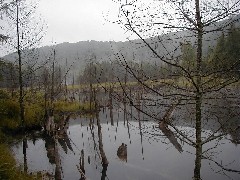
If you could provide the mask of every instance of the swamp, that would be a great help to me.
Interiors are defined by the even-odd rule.
[[[209,180],[240,180],[240,20],[240,0],[90,0],[86,1],[72,0],[0,0],[0,179],[7,180],[113,180]]]
[[[61,115],[64,122],[62,126],[57,127],[56,132],[50,132],[38,131],[28,135],[23,139],[15,139],[12,144],[11,148],[17,161],[23,168],[26,172],[44,172],[44,176],[50,179],[162,179],[178,179],[183,180],[192,178],[195,166],[195,147],[194,143],[195,139],[194,105],[191,101],[183,100],[180,102],[172,101],[176,103],[174,106],[168,106],[171,99],[159,97],[150,93],[142,94],[135,89],[132,90],[131,99],[134,100],[133,104],[126,103],[127,98],[123,96],[119,97],[119,92],[109,91],[110,93],[99,92],[93,99],[99,103],[99,111],[86,115]],[[232,88],[213,95],[203,100],[203,125],[202,130],[203,146],[201,159],[202,163],[201,170],[203,179],[216,179],[223,180],[228,178],[237,180],[240,176],[239,168],[240,164],[239,156],[240,150],[239,106],[240,102],[239,90]],[[75,98],[81,97],[81,100],[86,100],[86,93],[75,91]],[[159,123],[155,118],[172,120],[167,125]],[[23,145],[25,142],[25,149],[23,154]],[[126,99],[120,102],[119,98]],[[149,117],[148,114],[155,117]]]

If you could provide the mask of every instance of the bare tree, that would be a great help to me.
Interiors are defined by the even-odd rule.
[[[134,0],[131,1],[117,1],[120,9],[118,19],[119,20],[115,21],[143,41],[140,46],[144,46],[151,51],[152,56],[160,61],[162,67],[167,66],[171,67],[171,76],[177,76],[180,81],[168,80],[151,80],[157,82],[154,84],[162,84],[168,88],[165,92],[155,88],[147,83],[148,77],[143,78],[138,76],[139,69],[131,68],[124,56],[121,52],[116,54],[117,57],[128,72],[147,90],[161,97],[171,97],[174,103],[176,99],[184,99],[188,101],[194,101],[195,107],[195,140],[192,140],[174,126],[173,127],[177,132],[196,148],[196,154],[194,174],[194,179],[198,180],[201,179],[200,168],[201,170],[201,159],[203,159],[203,151],[202,146],[208,141],[215,139],[214,132],[205,139],[209,140],[203,140],[202,134],[203,110],[202,112],[203,102],[203,98],[206,98],[208,94],[220,90],[228,85],[238,81],[239,77],[228,76],[220,81],[220,76],[228,71],[233,71],[232,67],[223,71],[205,71],[206,66],[204,59],[207,53],[206,46],[208,41],[215,42],[211,38],[216,37],[217,39],[222,32],[227,32],[230,25],[239,20],[239,9],[240,1],[232,0],[227,1],[223,0],[218,1],[198,0],[189,0],[185,1],[177,0],[156,1]],[[196,50],[196,54],[193,67],[187,68],[181,62],[181,51],[182,43],[191,43]],[[167,125],[172,125],[171,121],[161,118],[151,113],[142,110],[142,112],[159,121],[164,121]],[[130,104],[134,105],[134,101],[130,96],[125,86],[121,85],[122,88],[129,100]]]
[[[18,63],[18,70],[19,92],[19,99],[20,113],[21,125],[24,130],[24,123],[25,119],[24,114],[24,94],[23,69],[26,62],[24,62],[24,58],[27,59],[28,53],[24,53],[23,51],[28,49],[33,48],[39,43],[43,36],[44,31],[44,27],[42,23],[37,24],[36,19],[34,15],[36,9],[37,3],[35,2],[32,3],[20,0],[15,0],[3,5],[7,10],[7,19],[6,21],[8,25],[4,30],[7,32],[6,36],[9,37],[7,45],[9,49],[16,50],[17,54],[16,58]],[[32,59],[30,61],[34,62],[38,59]],[[33,65],[37,66],[37,62]]]
[[[12,1],[2,0],[0,3],[0,14],[1,18],[0,19],[3,20],[7,17],[11,16],[12,12],[11,10],[12,6],[14,6],[15,1],[13,0]],[[4,33],[1,33],[0,36],[0,42],[4,42],[4,41],[6,42],[9,37]],[[0,25],[0,28],[3,29],[3,27],[4,26]]]

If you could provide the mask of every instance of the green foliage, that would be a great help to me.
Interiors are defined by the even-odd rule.
[[[230,67],[233,67],[233,69],[238,70],[240,70],[240,37],[240,29],[233,26],[232,26],[228,36],[226,39],[225,45],[225,49],[226,55],[228,58],[228,60]]]
[[[39,126],[44,117],[44,108],[41,104],[37,103],[33,104],[30,104],[25,107],[25,126],[28,127]]]
[[[0,90],[0,100],[3,99],[8,99],[9,98],[9,94],[5,91],[1,89]]]
[[[7,99],[0,99],[0,127],[4,128],[6,131],[6,129],[10,129],[11,130],[16,129],[20,126],[19,115],[20,110],[18,102],[13,100]]]
[[[19,120],[17,119],[13,119],[5,118],[1,120],[0,123],[0,127],[4,128],[4,130],[9,130],[13,131],[19,129],[19,128],[21,124]]]
[[[9,62],[1,61],[0,59],[0,87],[5,88],[16,88],[17,86],[17,68],[13,63]]]
[[[219,38],[217,42],[217,44],[214,50],[213,51],[212,55],[210,55],[209,64],[211,68],[220,70],[221,69],[225,67],[228,63],[226,61],[227,56],[225,55],[227,55],[225,51],[225,36],[223,33]]]
[[[0,127],[2,127],[9,130],[15,130],[19,128],[20,128],[21,124],[19,116],[20,110],[18,101],[9,99],[1,99],[0,102]],[[29,103],[25,105],[25,124],[26,128],[29,128],[40,125],[40,124],[43,119],[44,114],[44,110],[43,106],[39,103],[31,103],[30,105]]]
[[[69,102],[61,101],[58,101],[54,102],[54,110],[59,111],[67,112],[79,110],[80,108],[79,104],[74,102],[73,103]]]
[[[189,71],[194,71],[196,67],[196,51],[193,46],[189,43],[183,43],[181,46],[182,55],[181,56],[181,65],[186,69]]]
[[[24,96],[24,100],[27,102],[25,103],[32,104],[40,103],[40,104],[44,102],[44,94],[42,92],[38,92],[29,90],[26,92],[25,98]]]
[[[212,71],[226,71],[227,76],[228,75],[234,75],[238,74],[239,76],[240,64],[240,37],[240,29],[234,27],[236,26],[232,25],[230,30],[227,35],[222,34],[218,40],[216,47],[214,49],[212,54],[209,59],[209,64],[211,68]]]
[[[7,99],[1,99],[0,102],[0,117],[3,118],[13,118],[18,119],[18,117],[20,110],[18,102],[13,100]]]
[[[76,112],[82,110],[90,110],[90,103],[80,104],[79,102],[75,102],[61,101],[57,101],[55,102],[54,103],[54,110],[58,111],[67,112]],[[92,102],[92,109],[94,108],[94,104]]]
[[[25,112],[25,119],[24,124],[27,129],[30,129],[36,127],[40,127],[44,119],[45,111],[43,94],[39,92],[39,93],[29,91],[26,93],[25,100],[25,108],[24,106]],[[4,99],[0,99],[0,128],[3,128],[4,130],[17,131],[21,126],[21,122],[19,116],[20,112],[19,101],[18,103],[18,99],[17,95],[16,97],[12,99],[8,99],[7,93],[3,92],[5,91],[0,91],[0,95],[2,94],[3,97],[7,97]],[[84,111],[88,111],[91,109],[94,109],[94,103],[92,103],[92,107],[90,108],[90,103],[80,104],[81,103],[75,101],[73,102],[68,102],[61,100],[59,100],[54,102],[53,106],[55,111],[58,112],[78,112],[84,110]]]

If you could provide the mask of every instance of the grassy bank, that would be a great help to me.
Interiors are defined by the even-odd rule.
[[[90,103],[88,102],[83,104],[76,101],[75,102],[61,101],[58,101],[54,102],[54,110],[57,111],[66,112],[70,112],[89,111],[90,109],[94,109],[94,104],[92,103],[90,108]]]
[[[0,153],[0,179],[7,180],[22,180],[41,179],[41,172],[35,175],[31,175],[26,173],[22,171],[21,167],[18,167],[10,148],[9,144],[12,140],[13,135],[18,135],[18,133],[22,133],[21,128],[22,123],[19,116],[20,110],[17,93],[13,96],[8,92],[4,90],[0,90]],[[31,130],[41,129],[45,120],[45,115],[44,96],[40,93],[29,93],[25,95],[24,103],[25,115],[25,119],[24,124],[26,132]],[[89,103],[82,104],[78,102],[74,101],[72,102],[60,100],[56,100],[52,105],[54,110],[54,116],[62,113],[58,112],[76,112],[83,111],[87,112],[91,108]],[[50,103],[49,101],[45,104],[49,105]],[[92,107],[93,109],[94,105],[93,103]]]
[[[0,95],[0,127],[6,131],[16,133],[20,131],[22,123],[20,119],[20,109],[18,100],[18,96],[17,94],[13,97],[6,91],[1,90]],[[39,93],[33,93],[29,91],[26,93],[24,101],[25,117],[24,125],[26,130],[42,129],[41,128],[45,121],[45,108],[44,97],[43,93],[37,92]],[[46,103],[48,109],[53,109],[54,115],[58,115],[59,112],[63,113],[68,112],[72,113],[77,112],[77,113],[82,112],[84,113],[89,112],[90,109],[94,109],[94,103],[91,108],[89,102],[84,103],[80,103],[77,101],[66,101],[59,99],[60,100],[55,100],[52,105],[49,100]]]
[[[31,175],[23,172],[20,167],[18,167],[16,162],[10,149],[8,143],[7,144],[8,138],[0,131],[0,153],[1,151],[0,158],[0,179],[3,180],[26,180],[41,179],[41,175],[39,172],[39,175]]]
[[[1,127],[5,130],[14,131],[14,130],[18,131],[18,128],[19,130],[21,126],[21,122],[19,116],[20,110],[18,102],[16,99],[1,99],[0,102],[0,119],[1,117],[0,123],[0,127]],[[29,129],[34,128],[40,125],[43,119],[44,115],[44,108],[40,105],[42,104],[26,104],[25,107],[25,125],[26,129]]]
[[[181,88],[190,88],[188,89],[194,88],[193,83],[188,79],[184,77],[179,77],[177,78],[167,78],[159,79],[153,80],[155,81],[148,79],[150,80],[143,81],[144,85],[151,87],[162,86],[177,86]],[[98,88],[109,89],[110,87],[115,89],[115,91],[125,86],[125,83],[123,82],[104,82],[102,83],[98,83],[92,84],[93,89],[94,88]],[[209,87],[211,87],[217,85],[221,85],[228,79],[221,79],[213,77],[203,77],[202,79],[204,86]],[[89,84],[83,84],[79,85],[70,85],[67,87],[69,91],[70,90],[89,90],[90,87]],[[139,82],[135,81],[130,81],[132,82],[127,82],[126,85],[129,88],[139,86]],[[240,81],[232,84],[231,83],[231,87],[239,87],[240,85]],[[196,77],[193,77],[193,79],[196,83]]]
[[[10,149],[7,144],[0,144],[0,153],[1,151],[0,160],[0,179],[5,180],[28,180],[39,179],[41,178],[36,175],[30,175],[21,171],[21,170],[18,166],[17,168],[16,162],[12,154],[11,153]]]

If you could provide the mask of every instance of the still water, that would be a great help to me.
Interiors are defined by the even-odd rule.
[[[84,178],[93,180],[97,179],[128,180],[143,180],[147,179],[156,180],[183,180],[192,179],[194,170],[195,152],[195,148],[185,142],[183,138],[179,138],[174,129],[170,128],[168,132],[160,129],[157,122],[148,119],[142,114],[134,110],[128,114],[121,108],[117,108],[109,109],[107,108],[99,112],[99,118],[80,117],[70,118],[66,131],[60,135],[53,137],[40,132],[27,138],[27,147],[25,157],[23,153],[22,141],[18,141],[12,146],[12,150],[19,164],[25,167],[28,172],[37,172],[41,171],[48,175],[49,178],[56,179],[78,180]],[[232,172],[228,170],[240,170],[240,145],[233,140],[233,134],[228,133],[219,139],[213,140],[203,145],[204,158],[202,160],[201,175],[203,179],[216,179],[220,180],[231,179],[240,179],[240,172]],[[189,122],[183,120],[177,123],[176,127],[183,132],[194,139],[194,126]],[[215,129],[211,121],[203,130],[203,136],[211,134]]]

